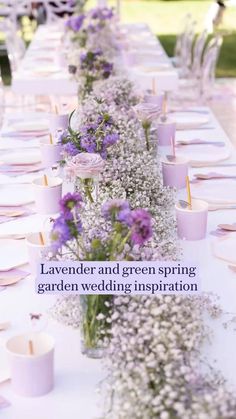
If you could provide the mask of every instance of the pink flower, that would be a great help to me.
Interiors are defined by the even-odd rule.
[[[95,153],[79,153],[70,160],[68,161],[67,168],[66,170],[68,175],[71,177],[79,177],[83,179],[90,178],[97,178],[103,169],[105,163],[104,161],[99,154]]]
[[[133,109],[136,115],[142,123],[145,122],[151,122],[158,118],[161,113],[161,107],[158,105],[160,104],[150,103],[140,103],[133,107]]]

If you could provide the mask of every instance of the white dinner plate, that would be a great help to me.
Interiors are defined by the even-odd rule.
[[[39,120],[35,119],[37,120],[26,121],[28,120],[22,120],[14,121],[10,123],[9,124],[8,130],[15,131],[24,131],[22,132],[29,131],[47,131],[48,129],[49,123],[48,125],[48,120]]]
[[[175,122],[177,127],[177,129],[194,129],[208,123],[210,119],[208,115],[202,115],[196,112],[197,113],[191,112],[192,113],[184,112],[175,112],[171,114],[171,120]]]
[[[186,145],[178,147],[176,151],[177,156],[186,158],[189,162],[191,166],[212,165],[224,160],[230,157],[231,153],[231,148],[227,146],[223,147],[217,147],[213,145],[207,144],[199,144],[191,145]]]
[[[236,204],[236,179],[214,179],[210,180],[203,180],[198,182],[191,185],[192,196],[195,198],[204,200],[211,204]]]
[[[17,148],[19,150],[21,149],[38,148],[40,147],[39,140],[38,138],[31,140],[30,139],[26,141],[17,139],[17,144],[15,138],[10,137],[8,138],[6,137],[2,140],[0,140],[0,150],[7,150],[12,149],[12,150]]]
[[[29,203],[34,202],[34,198],[33,189],[32,185],[21,185],[17,184],[19,185],[0,185],[0,206],[18,206],[25,205]]]
[[[1,254],[0,263],[0,271],[7,271],[14,268],[24,265],[29,262],[28,261],[28,254],[25,240],[15,240],[1,239],[0,237],[0,250]]]
[[[31,151],[24,150],[26,151],[18,152],[14,152],[3,154],[1,156],[1,163],[13,165],[16,164],[35,164],[40,162],[41,160],[41,154],[39,150]]]

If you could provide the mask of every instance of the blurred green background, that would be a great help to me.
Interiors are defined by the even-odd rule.
[[[198,33],[203,30],[206,16],[209,9],[214,0],[192,0],[190,1],[184,0],[121,0],[121,14],[122,22],[126,23],[139,22],[144,22],[148,23],[154,33],[158,36],[169,56],[173,55],[176,36],[181,30],[181,26],[183,19],[187,13],[191,13],[194,19],[197,22],[196,29]],[[236,5],[227,6],[224,16],[223,22],[218,31],[223,34],[224,40],[217,68],[217,77],[236,77]],[[28,44],[32,37],[37,23],[26,18],[22,18],[22,27],[24,38]],[[2,69],[2,73],[5,83],[10,82],[8,61],[5,52],[1,51],[0,61]],[[91,8],[98,3],[94,0],[89,0],[87,4],[87,8]],[[110,0],[109,5],[116,5],[116,0]],[[3,42],[3,35],[0,33],[0,42]]]

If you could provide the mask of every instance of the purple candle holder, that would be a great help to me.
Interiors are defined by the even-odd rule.
[[[144,96],[144,102],[149,103],[157,104],[162,109],[163,104],[164,94],[154,95],[156,94],[148,94]]]
[[[33,187],[35,200],[36,210],[38,214],[54,214],[60,211],[59,202],[62,196],[62,179],[58,177],[47,177],[48,185],[44,185],[44,179],[42,178],[35,179],[33,182]]]
[[[40,260],[43,259],[43,255],[49,252],[50,248],[49,238],[49,234],[47,233],[43,233],[43,237],[45,241],[45,245],[41,243],[39,237],[39,233],[31,233],[33,234],[29,234],[26,238],[26,241],[29,261],[30,271],[32,275],[36,276],[37,272],[37,267]]]
[[[160,121],[157,126],[157,131],[158,145],[163,146],[168,146],[172,144],[172,138],[175,138],[176,126],[176,124],[171,122],[165,122],[161,123]]]
[[[52,114],[50,115],[49,124],[49,130],[52,135],[55,136],[58,130],[63,130],[63,131],[67,129],[69,124],[69,114]]]
[[[164,186],[168,186],[173,187],[180,189],[185,188],[186,184],[186,177],[188,174],[188,160],[184,158],[180,157],[176,157],[174,161],[168,161],[167,159],[162,161],[162,170],[163,182]]]
[[[54,340],[50,335],[43,333],[36,333],[38,334],[21,335],[10,338],[7,342],[6,346],[9,357],[11,376],[11,381],[14,392],[18,395],[26,397],[35,397],[42,396],[48,393],[53,389],[54,383]],[[29,342],[32,342],[33,353],[30,353],[29,348]]]
[[[178,202],[175,206],[177,222],[177,227],[178,237],[181,239],[190,240],[194,241],[204,239],[206,235],[207,227],[208,207],[208,203],[202,200],[192,199],[192,209],[188,208],[182,208]]]
[[[61,159],[62,148],[61,144],[59,144],[55,143],[51,144],[48,139],[42,139],[40,142],[40,148],[41,152],[42,164],[44,168],[48,168],[53,166],[58,163]]]

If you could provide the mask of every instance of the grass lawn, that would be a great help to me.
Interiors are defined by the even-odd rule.
[[[165,49],[170,56],[173,55],[176,35],[181,30],[181,26],[183,19],[187,13],[191,13],[197,23],[196,29],[199,33],[203,28],[206,14],[213,0],[149,0],[121,0],[121,18],[124,23],[141,22],[146,22],[157,35],[160,39]],[[226,8],[223,25],[219,29],[224,35],[224,41],[217,68],[217,77],[236,77],[236,7],[231,6]],[[3,70],[3,76],[6,76],[6,80],[9,80],[9,69],[7,65],[6,57],[0,57],[1,63]],[[24,34],[27,40],[31,39],[32,33],[32,28],[26,20],[24,26]],[[97,4],[97,0],[89,0],[87,4],[87,8],[93,7]],[[117,0],[109,0],[109,5],[115,5]]]
[[[148,23],[153,31],[160,39],[165,49],[170,56],[173,55],[176,34],[181,30],[181,24],[184,17],[187,13],[191,13],[197,23],[196,29],[199,33],[204,27],[204,22],[206,14],[212,2],[207,0],[195,0],[185,1],[178,0],[174,1],[140,0],[121,0],[121,11],[122,21],[127,22],[140,22],[144,21]],[[226,9],[223,25],[219,29],[224,35],[224,41],[217,68],[217,77],[236,77],[236,7],[231,6]],[[109,4],[115,4],[112,0]]]
[[[144,21],[149,24],[153,32],[157,34],[166,51],[170,56],[173,55],[176,34],[180,32],[182,20],[187,13],[191,13],[197,23],[196,29],[199,33],[204,27],[204,22],[206,14],[213,1],[203,0],[175,1],[171,0],[167,1],[147,0],[121,0],[121,16],[123,22],[140,22]],[[236,7],[228,7],[225,13],[223,25],[219,29],[224,35],[224,41],[217,68],[217,77],[236,77]],[[116,4],[111,1],[110,4]]]

